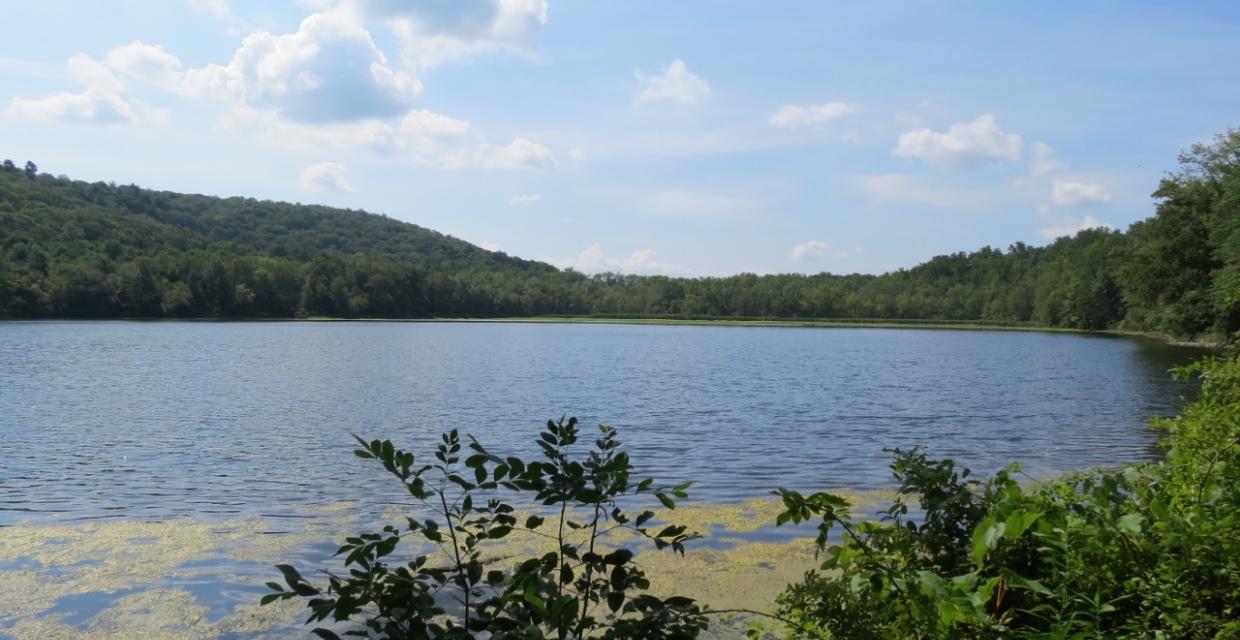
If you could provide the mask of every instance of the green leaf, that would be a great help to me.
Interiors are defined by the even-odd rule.
[[[1020,511],[1016,511],[1009,515],[1004,524],[1004,534],[1008,539],[1013,540],[1018,539],[1031,526],[1042,517],[1043,513],[1032,513]]]
[[[993,516],[988,516],[975,528],[972,540],[972,558],[974,563],[980,566],[984,561],[990,550],[994,549],[996,544],[1003,534],[1005,527],[1004,523],[997,523]]]
[[[1119,518],[1117,525],[1122,532],[1132,535],[1139,535],[1142,530],[1142,516],[1137,513],[1129,513]]]
[[[522,594],[525,601],[535,608],[541,611],[545,611],[546,607],[546,604],[544,600],[538,596],[533,585],[528,585]]]

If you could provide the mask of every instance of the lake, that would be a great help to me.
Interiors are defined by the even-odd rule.
[[[230,517],[238,515],[298,515],[303,505],[364,498],[377,470],[351,456],[351,434],[392,439],[408,449],[430,451],[442,431],[454,428],[473,434],[494,450],[533,453],[533,440],[545,419],[568,415],[616,426],[639,466],[662,481],[695,480],[695,498],[725,500],[766,494],[778,485],[871,489],[891,483],[883,448],[921,446],[985,472],[1019,460],[1032,475],[1154,458],[1156,433],[1146,426],[1150,416],[1173,412],[1187,387],[1168,379],[1167,370],[1201,352],[1150,341],[1103,336],[987,331],[486,323],[379,323],[41,322],[0,324],[0,524],[106,518]]]
[[[249,638],[302,637],[300,602],[260,609],[255,604],[277,561],[319,567],[340,537],[400,512],[401,488],[375,465],[353,457],[351,433],[394,440],[398,446],[429,453],[444,429],[472,433],[496,452],[533,455],[535,437],[545,420],[566,415],[617,426],[637,465],[662,482],[695,481],[691,496],[703,504],[747,504],[730,512],[732,523],[750,521],[752,533],[774,519],[769,493],[777,486],[866,492],[891,486],[886,447],[923,446],[983,473],[1020,461],[1029,477],[1158,457],[1149,417],[1173,413],[1191,386],[1170,380],[1166,371],[1203,353],[1149,340],[1090,335],[995,331],[651,325],[386,322],[0,322],[0,604],[0,638],[133,636]],[[757,546],[735,555],[707,546],[708,564],[734,563],[744,596],[769,598],[813,561],[803,548]],[[672,569],[678,588],[694,593],[689,570]],[[704,510],[707,528],[721,516]]]

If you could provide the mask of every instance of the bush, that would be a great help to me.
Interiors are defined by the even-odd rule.
[[[1182,376],[1197,375],[1203,382],[1201,397],[1178,418],[1156,422],[1166,430],[1167,458],[1161,463],[1069,474],[1053,482],[1024,487],[1013,479],[1014,466],[983,482],[972,481],[949,460],[932,460],[920,451],[896,452],[893,468],[900,495],[880,521],[854,522],[841,498],[820,492],[809,496],[781,489],[786,510],[779,522],[819,520],[818,545],[826,561],[779,597],[780,614],[798,623],[792,637],[881,638],[1240,638],[1240,362],[1208,359],[1178,372]],[[832,530],[842,531],[842,543],[832,546],[828,542]]]
[[[415,454],[394,448],[390,441],[359,441],[358,457],[377,461],[402,483],[421,508],[403,524],[348,538],[335,555],[343,557],[347,574],[328,573],[326,586],[313,584],[290,565],[279,565],[285,584],[267,583],[274,593],[263,597],[262,604],[298,597],[307,599],[311,622],[335,621],[348,635],[404,640],[439,638],[523,638],[692,639],[707,626],[704,614],[693,600],[681,597],[661,598],[645,592],[650,584],[628,548],[606,545],[608,534],[624,528],[656,546],[684,555],[684,543],[695,537],[679,525],[649,526],[654,514],[646,510],[632,517],[618,503],[647,493],[671,509],[689,486],[656,487],[652,480],[632,481],[633,468],[613,429],[602,425],[593,449],[580,459],[573,456],[579,437],[576,418],[548,422],[538,441],[544,456],[536,462],[494,455],[471,438],[470,455],[461,461],[462,443],[456,430],[444,435],[431,464],[419,464]],[[555,549],[529,558],[501,558],[485,553],[500,541],[517,532],[553,540]],[[519,518],[507,495],[529,494],[542,512]],[[405,539],[414,539],[422,552],[400,565],[388,560]],[[313,632],[325,639],[338,639],[337,631],[321,626]]]

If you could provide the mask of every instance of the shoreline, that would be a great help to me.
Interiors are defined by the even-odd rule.
[[[1159,333],[1115,329],[1093,330],[1058,327],[993,324],[959,321],[836,319],[793,319],[638,317],[548,316],[478,318],[462,317],[422,318],[357,318],[317,317],[295,318],[234,317],[226,318],[205,317],[193,318],[63,318],[3,319],[0,323],[38,322],[301,322],[450,323],[539,324],[579,324],[750,327],[808,329],[858,328],[971,331],[995,331],[1056,333],[1156,340],[1172,346],[1217,350],[1227,346],[1228,341],[1217,336],[1210,336],[1197,339],[1183,339]]]

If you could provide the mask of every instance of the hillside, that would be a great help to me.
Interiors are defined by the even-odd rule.
[[[578,314],[780,318],[847,318],[968,321],[1092,329],[1117,328],[1166,332],[1174,335],[1229,334],[1240,328],[1240,132],[1232,131],[1182,156],[1180,171],[1165,178],[1154,193],[1158,213],[1124,232],[1096,229],[1037,248],[1019,242],[1004,250],[990,248],[939,256],[913,268],[882,275],[739,275],[723,278],[678,278],[608,274],[590,276],[488,251],[422,227],[366,212],[238,198],[215,198],[56,178],[6,164],[0,175],[0,318],[214,317],[482,317]]]
[[[424,315],[448,304],[457,313],[520,313],[516,308],[471,309],[465,300],[453,300],[443,276],[479,271],[501,280],[520,279],[558,272],[550,265],[513,258],[419,226],[360,211],[238,198],[220,198],[69,180],[12,168],[0,172],[0,228],[3,232],[0,290],[0,315],[7,317],[81,317],[238,316],[289,317],[303,313],[327,315]]]

